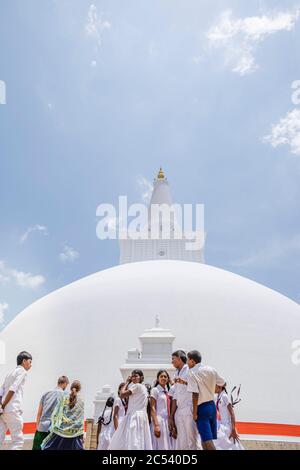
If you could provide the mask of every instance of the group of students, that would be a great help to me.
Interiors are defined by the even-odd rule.
[[[144,376],[142,370],[134,370],[125,383],[120,384],[117,399],[110,397],[98,421],[97,436],[97,450],[242,450],[235,424],[234,402],[230,401],[226,389],[225,381],[212,367],[201,365],[201,354],[195,350],[188,353],[180,350],[172,353],[172,363],[175,369],[175,376],[171,379],[167,370],[160,370],[153,387],[144,383]],[[84,403],[80,396],[81,384],[77,379],[70,385],[70,392],[65,392],[70,382],[66,376],[60,376],[55,388],[45,393],[40,400],[37,417],[37,429],[34,437],[33,450],[84,450]],[[11,431],[12,449],[21,450],[24,442],[22,413],[23,393],[27,372],[31,368],[32,356],[24,351],[17,356],[17,368],[7,375],[0,390],[0,446],[3,444],[7,431]]]
[[[103,412],[98,421],[97,438],[97,450],[224,450],[243,450],[236,429],[234,407],[227,394],[225,381],[213,368],[201,365],[201,354],[197,351],[192,351],[187,354],[180,350],[173,353],[172,358],[172,363],[176,370],[174,380],[171,379],[167,370],[159,370],[153,388],[148,384],[144,384],[144,376],[142,370],[134,370],[125,383],[120,384],[118,391],[118,398],[109,397]],[[217,394],[217,401],[213,400]]]

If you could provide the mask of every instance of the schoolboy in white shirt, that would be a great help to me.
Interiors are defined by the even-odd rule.
[[[189,369],[187,363],[187,356],[185,352],[179,349],[172,354],[172,364],[176,369],[174,384],[172,388],[172,405],[169,426],[172,432],[173,437],[176,437],[175,442],[175,450],[197,450],[201,448],[197,426],[193,419],[192,393],[188,391],[188,383]]]
[[[0,446],[4,443],[5,437],[8,430],[10,431],[11,439],[12,443],[11,450],[22,450],[24,441],[23,434],[23,420],[22,416],[23,410],[23,394],[27,373],[31,367],[32,361],[32,356],[28,352],[24,351],[17,356],[17,367],[7,375],[0,390]]]
[[[192,392],[193,398],[193,417],[196,422],[201,439],[203,450],[216,450],[213,441],[217,439],[217,413],[214,398],[216,385],[223,386],[225,385],[225,380],[220,376],[216,370],[211,367],[202,365],[201,362],[202,359],[199,351],[193,350],[187,354],[189,370],[188,387],[188,391]]]

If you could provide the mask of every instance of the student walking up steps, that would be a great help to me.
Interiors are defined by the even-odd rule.
[[[120,393],[120,398],[124,399],[128,398],[128,407],[126,415],[118,427],[113,436],[108,450],[152,450],[152,443],[149,422],[147,413],[148,397],[148,393],[144,383],[144,376],[142,370],[134,370],[126,382]]]

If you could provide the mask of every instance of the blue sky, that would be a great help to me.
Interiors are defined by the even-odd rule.
[[[0,328],[34,300],[81,277],[117,264],[119,254],[117,241],[101,241],[96,238],[96,207],[103,202],[117,203],[119,195],[128,195],[129,202],[140,202],[145,189],[140,181],[152,181],[160,165],[166,170],[175,203],[205,203],[206,262],[254,279],[300,302],[300,104],[292,103],[292,83],[300,78],[299,54],[300,34],[300,2],[285,0],[283,8],[281,1],[193,0],[116,1],[89,0],[2,0],[0,4],[0,79],[6,86],[6,104],[0,106]]]

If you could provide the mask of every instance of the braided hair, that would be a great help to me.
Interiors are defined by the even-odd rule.
[[[81,389],[81,384],[79,380],[75,380],[71,385],[70,389],[71,391],[70,395],[69,396],[69,408],[72,409],[75,407],[77,400],[77,396]]]
[[[103,411],[101,416],[99,417],[98,424],[100,424],[100,423],[105,426],[107,426],[111,423],[113,414],[114,397],[109,397],[106,402],[105,407]],[[107,408],[111,408],[111,411],[110,416],[108,422],[105,422],[105,412]]]

